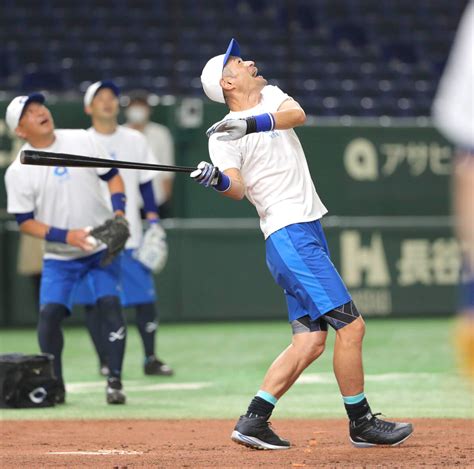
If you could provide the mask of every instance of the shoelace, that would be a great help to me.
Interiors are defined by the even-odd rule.
[[[394,429],[395,425],[393,422],[389,422],[378,418],[376,417],[384,414],[380,413],[374,413],[376,414],[372,414],[371,423],[374,423],[375,426],[382,431],[386,432]]]

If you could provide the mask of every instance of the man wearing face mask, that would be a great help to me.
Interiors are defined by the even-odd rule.
[[[130,95],[130,101],[125,111],[125,115],[127,120],[126,125],[144,134],[155,156],[161,164],[168,165],[175,165],[173,136],[166,126],[150,121],[151,109],[148,93],[145,91],[136,91]],[[157,175],[153,181],[153,187],[155,195],[155,200],[159,210],[161,218],[166,218],[171,216],[170,200],[172,193],[174,178],[174,172],[162,172]]]
[[[121,259],[122,270],[120,299],[123,307],[133,307],[136,312],[136,323],[142,341],[144,352],[144,374],[149,375],[171,376],[174,371],[155,356],[155,343],[158,327],[158,320],[153,272],[158,271],[164,266],[167,256],[166,234],[161,226],[153,192],[152,181],[156,175],[155,171],[127,169],[123,171],[123,176],[127,201],[127,218],[130,224],[131,235]],[[130,160],[143,163],[156,163],[155,158],[143,135],[136,131],[122,126],[118,124],[119,104],[119,89],[112,81],[104,80],[91,84],[84,95],[84,110],[91,117],[92,125],[87,132],[106,149],[111,158],[118,160]],[[89,281],[86,277],[77,287],[74,296],[75,303],[86,306],[86,322],[99,358],[101,374],[106,374],[109,360],[104,345],[107,339],[103,333],[103,326],[91,300],[92,294]],[[139,204],[143,204],[148,227],[143,235]],[[151,250],[145,247],[150,244],[155,244],[157,249]]]

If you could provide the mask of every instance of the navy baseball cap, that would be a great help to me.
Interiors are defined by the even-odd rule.
[[[92,103],[92,101],[99,90],[103,88],[108,88],[112,90],[117,97],[120,96],[120,90],[118,86],[114,82],[110,80],[102,80],[92,84],[88,87],[84,96],[84,106],[87,107]]]

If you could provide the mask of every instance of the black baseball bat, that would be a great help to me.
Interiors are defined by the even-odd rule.
[[[103,158],[90,157],[78,155],[31,150],[23,150],[20,155],[20,160],[22,164],[32,165],[47,166],[107,168],[137,169],[158,171],[181,172],[189,173],[195,170],[195,167],[163,165],[143,163],[127,161],[111,160]]]

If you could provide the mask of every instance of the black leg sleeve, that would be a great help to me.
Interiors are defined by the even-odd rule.
[[[120,300],[117,296],[108,296],[99,299],[96,303],[101,316],[107,344],[106,353],[111,377],[116,377],[120,378],[121,374],[124,356],[126,339],[126,325],[121,307]]]
[[[65,306],[60,304],[50,303],[43,306],[40,310],[37,334],[41,352],[46,353],[51,353],[54,357],[54,372],[59,381],[63,381],[62,370],[62,363],[61,359],[64,342],[62,328],[62,321],[68,314],[68,310]]]

